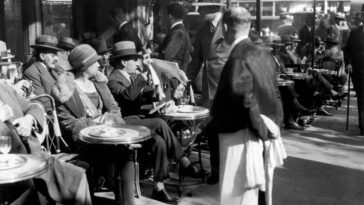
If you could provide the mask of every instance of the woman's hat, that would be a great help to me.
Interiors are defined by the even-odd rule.
[[[105,40],[104,39],[100,39],[97,38],[90,40],[88,43],[90,46],[94,48],[99,55],[102,55],[107,52],[111,50],[112,49],[107,48],[107,45]]]
[[[58,46],[57,48],[58,42],[58,41],[56,37],[49,35],[39,35],[35,40],[35,44],[30,46],[35,49],[49,49],[57,51],[61,51],[62,49],[61,50]]]
[[[136,56],[134,57],[142,58],[142,56],[141,55],[137,53],[136,48],[134,42],[130,41],[121,41],[113,45],[112,52],[110,58],[110,59],[114,58],[129,57]]]
[[[75,47],[70,53],[68,57],[69,62],[72,67],[71,71],[84,71],[89,67],[100,59],[100,57],[94,49],[89,45],[85,44],[81,44],[81,45]]]
[[[60,37],[58,45],[58,47],[64,50],[69,51],[76,47],[77,46],[77,42],[72,38],[68,37]]]

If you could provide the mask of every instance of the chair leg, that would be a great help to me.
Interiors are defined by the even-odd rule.
[[[135,177],[134,181],[135,189],[135,193],[137,198],[140,198],[141,194],[140,184],[139,171],[139,164],[137,160],[137,149],[134,149],[134,164],[135,174],[134,178]]]
[[[184,176],[182,174],[182,166],[178,164],[178,173],[179,177],[178,188],[178,196],[181,197],[182,195],[182,184],[184,180]]]

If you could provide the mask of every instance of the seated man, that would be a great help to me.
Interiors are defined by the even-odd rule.
[[[121,108],[121,111],[127,124],[142,125],[147,127],[157,134],[155,137],[163,139],[169,157],[162,159],[156,156],[154,168],[155,174],[155,191],[160,191],[158,187],[162,187],[163,181],[167,176],[168,163],[167,158],[172,158],[180,162],[183,167],[188,168],[190,176],[200,176],[201,174],[196,167],[192,166],[189,160],[185,155],[179,142],[165,121],[159,118],[145,118],[139,111],[143,101],[153,98],[154,89],[148,85],[148,74],[145,70],[141,72],[137,71],[138,67],[137,60],[142,57],[137,54],[134,43],[130,41],[122,41],[113,46],[112,54],[110,58],[112,63],[115,68],[108,78],[109,79],[108,86],[115,99]]]
[[[68,163],[62,162],[52,157],[50,166],[47,172],[31,180],[10,185],[1,186],[0,191],[0,196],[5,198],[1,199],[11,203],[16,200],[20,204],[40,204],[39,200],[43,200],[50,199],[58,203],[67,204],[91,204],[91,200],[86,175],[84,170]],[[12,147],[11,153],[33,154],[42,157],[49,157],[46,153],[42,153],[40,144],[38,140],[31,136],[32,127],[36,127],[41,128],[40,124],[44,119],[44,114],[41,108],[35,104],[31,104],[23,98],[18,95],[12,88],[0,82],[0,135],[11,135]],[[35,195],[28,195],[26,190],[29,189],[34,191],[33,184],[35,184],[35,188],[40,192],[39,198]],[[16,127],[17,135],[13,130],[12,123]],[[24,143],[20,137],[23,137]]]

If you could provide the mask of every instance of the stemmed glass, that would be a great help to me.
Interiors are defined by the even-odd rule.
[[[9,136],[0,136],[0,151],[3,155],[0,158],[0,163],[6,163],[8,162],[8,158],[7,154],[10,152],[11,148],[11,137]]]

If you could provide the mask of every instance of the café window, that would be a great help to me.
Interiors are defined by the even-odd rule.
[[[7,48],[14,55],[16,60],[20,60],[21,61],[23,57],[21,54],[23,53],[24,46],[23,35],[22,18],[21,9],[21,0],[5,0],[4,3],[4,11],[5,9],[4,15],[5,19],[4,23],[4,27],[0,27],[4,29],[5,31],[5,40]]]
[[[265,16],[273,16],[273,2],[263,2],[262,15]]]
[[[42,16],[43,30],[43,34],[57,36],[55,37],[65,36],[72,37],[73,34],[72,29],[73,28],[72,21],[73,23],[72,16],[72,0],[42,0]]]

